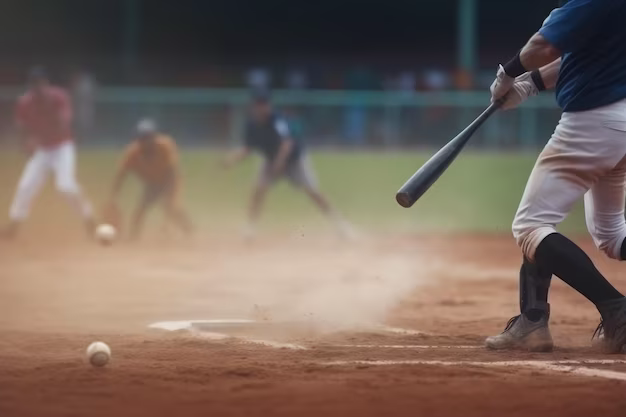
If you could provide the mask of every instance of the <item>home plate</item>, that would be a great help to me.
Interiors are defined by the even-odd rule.
[[[216,340],[231,339],[243,342],[281,349],[303,350],[308,348],[297,344],[261,339],[255,335],[245,334],[243,332],[254,333],[263,330],[269,330],[273,327],[277,327],[281,324],[271,322],[242,319],[212,319],[208,320],[166,321],[153,323],[148,326],[149,328],[167,331],[187,331],[194,336],[210,340]]]
[[[260,323],[253,320],[239,319],[215,319],[211,320],[199,320],[177,321],[169,321],[157,322],[149,325],[148,327],[151,328],[169,331],[173,331],[197,329],[218,330],[220,329],[248,327],[257,325]]]

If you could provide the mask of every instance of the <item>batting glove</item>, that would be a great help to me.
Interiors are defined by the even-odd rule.
[[[511,77],[507,75],[502,65],[499,65],[496,78],[492,84],[490,88],[491,94],[492,95],[491,100],[492,103],[499,99],[503,97],[510,91],[514,84],[515,78]]]
[[[529,98],[538,94],[539,90],[532,78],[530,71],[516,78],[509,92],[506,94],[504,103],[501,105],[501,109],[506,110],[512,109],[517,107]]]

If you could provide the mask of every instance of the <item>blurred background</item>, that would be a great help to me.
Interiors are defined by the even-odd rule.
[[[199,172],[207,166],[200,153],[241,143],[251,86],[272,89],[274,102],[308,144],[324,187],[334,198],[363,217],[363,222],[378,223],[394,209],[393,193],[425,159],[464,128],[489,103],[488,89],[499,63],[508,60],[539,27],[558,1],[525,0],[516,7],[502,0],[319,0],[306,2],[283,0],[5,0],[0,27],[0,146],[14,147],[13,110],[16,96],[23,90],[27,69],[33,65],[46,65],[54,81],[70,90],[74,99],[77,137],[84,150],[99,149],[100,156],[81,160],[83,175],[94,177],[95,188],[105,189],[102,172],[93,167],[113,165],[123,144],[131,140],[137,119],[150,115],[189,152],[182,157],[195,160],[186,165],[192,178],[188,187],[201,193],[205,183],[225,174]],[[506,231],[536,153],[548,139],[560,114],[552,94],[546,93],[525,103],[520,109],[496,115],[472,138],[470,148],[444,177],[449,185],[438,185],[420,207],[421,220],[400,217],[397,224]],[[243,206],[245,192],[232,184],[239,180],[248,190],[252,167],[228,185],[216,184],[223,197],[237,192]],[[20,171],[16,167],[2,183],[9,196]]]
[[[403,146],[438,146],[470,121],[486,102],[486,91],[492,80],[497,64],[508,59],[529,37],[556,4],[556,0],[525,0],[513,15],[511,5],[498,0],[437,0],[339,1],[321,0],[310,2],[279,0],[91,0],[5,0],[5,10],[0,17],[1,37],[0,76],[3,103],[1,129],[11,128],[10,107],[29,65],[46,65],[57,81],[73,90],[79,124],[87,143],[101,143],[125,136],[137,117],[148,114],[156,117],[184,141],[201,144],[224,144],[239,138],[248,86],[261,86],[276,89],[275,100],[301,122],[311,145],[390,147]],[[544,142],[558,114],[551,98],[529,102],[529,107],[490,123],[473,144],[490,147],[535,146]]]

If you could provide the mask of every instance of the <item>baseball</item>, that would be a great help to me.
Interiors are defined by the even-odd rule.
[[[106,365],[110,360],[111,356],[111,351],[108,345],[102,342],[95,342],[90,344],[86,351],[87,357],[92,366],[97,367],[102,367]]]
[[[96,229],[95,236],[98,242],[104,245],[108,245],[112,244],[116,237],[117,232],[114,226],[107,224],[100,224]]]

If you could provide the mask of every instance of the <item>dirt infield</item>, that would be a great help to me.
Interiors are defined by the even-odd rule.
[[[328,238],[277,236],[248,245],[236,239],[201,239],[193,243],[167,241],[101,248],[72,238],[72,243],[38,241],[30,234],[11,244],[0,242],[0,417],[49,416],[313,416],[483,416],[488,415],[623,416],[626,411],[626,356],[606,356],[592,350],[588,344],[599,317],[582,297],[556,280],[552,290],[553,332],[558,348],[550,354],[488,352],[480,347],[485,336],[498,332],[516,311],[519,252],[509,237],[475,236],[406,237],[386,236],[349,244]],[[90,368],[82,354],[93,340],[103,340],[112,347],[113,361],[103,369]],[[147,327],[155,322],[247,319],[254,323],[200,326],[189,330],[167,331]],[[626,277],[619,263],[603,259],[585,243],[599,265],[621,289],[626,290]]]

